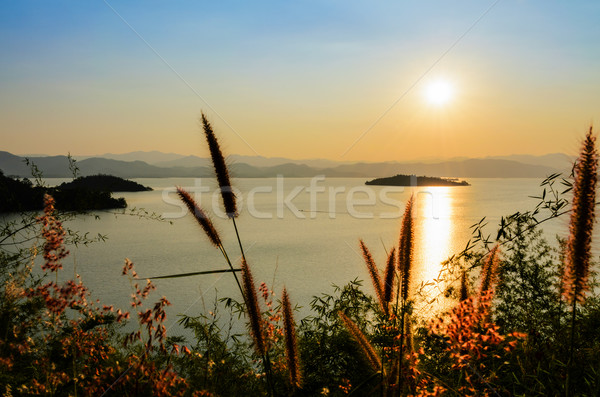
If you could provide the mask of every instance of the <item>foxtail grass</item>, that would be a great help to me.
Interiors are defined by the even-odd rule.
[[[413,206],[414,202],[414,198],[412,195],[406,205],[403,217],[400,237],[399,242],[398,259],[397,263],[401,281],[401,299],[405,302],[408,300],[411,278],[414,244]]]
[[[236,197],[231,186],[229,174],[224,157],[217,139],[214,133],[211,125],[205,115],[202,112],[201,117],[203,128],[208,145],[216,176],[220,189],[223,203],[227,217],[234,218],[238,215]]]
[[[492,248],[482,268],[481,272],[481,276],[479,296],[481,297],[485,295],[489,290],[493,288],[497,272],[498,262],[498,247],[497,245]]]
[[[198,223],[202,228],[212,244],[217,248],[221,247],[221,240],[217,231],[209,216],[205,212],[196,202],[190,194],[181,187],[177,187],[177,194],[187,207],[189,211],[195,218]]]
[[[230,268],[242,296],[245,300],[244,291],[240,283],[235,270],[223,245],[219,235],[210,218],[200,206],[199,206],[191,195],[181,187],[177,187],[177,193],[188,209],[202,228],[212,244],[218,248],[219,248],[227,263]]]
[[[238,216],[237,203],[236,197],[231,185],[229,173],[223,153],[210,123],[203,112],[201,118],[204,132],[208,145],[216,177],[219,187],[225,212],[230,219],[232,220],[242,257],[246,261],[245,254],[235,219]]]
[[[271,365],[268,346],[266,345],[263,333],[262,315],[259,308],[255,285],[246,258],[243,246],[235,219],[238,215],[236,196],[232,189],[228,170],[225,159],[211,125],[206,116],[202,112],[201,119],[204,132],[209,149],[217,181],[220,189],[224,210],[228,217],[232,220],[241,254],[243,287],[240,287],[244,298],[247,314],[249,319],[250,331],[252,337],[257,351],[262,357],[270,395],[274,394]],[[222,244],[221,245],[222,251],[227,258],[227,256]]]
[[[386,267],[384,273],[383,299],[386,303],[387,308],[388,307],[393,298],[393,290],[395,275],[395,256],[396,251],[394,246],[390,252],[387,259]]]
[[[367,266],[368,271],[374,287],[378,301],[383,311],[387,314],[387,306],[384,300],[384,294],[381,280],[378,268],[377,267],[370,252],[363,241],[364,240],[359,240],[359,243],[363,257]]]
[[[574,168],[573,199],[570,223],[570,232],[566,247],[565,264],[563,279],[563,287],[564,295],[571,304],[571,328],[569,357],[567,366],[566,395],[570,395],[571,374],[574,351],[577,303],[584,303],[586,293],[589,288],[588,281],[591,253],[591,246],[593,229],[595,217],[595,201],[598,173],[598,152],[595,145],[596,137],[592,135],[591,126],[584,140],[577,162]]]
[[[497,278],[499,263],[499,248],[496,244],[489,253],[487,258],[481,270],[480,278],[481,278],[478,298],[477,303],[477,310],[481,313],[483,321],[490,321],[491,316],[489,303],[493,297],[495,284]]]
[[[381,367],[381,361],[379,357],[374,348],[363,333],[353,321],[341,311],[339,311],[338,314],[343,323],[353,338],[359,345],[368,361],[372,367],[376,371],[380,371]]]
[[[589,287],[588,278],[590,263],[592,235],[595,217],[595,203],[598,161],[598,153],[595,147],[596,137],[592,135],[591,127],[582,146],[581,152],[574,169],[575,182],[573,186],[573,198],[570,222],[570,234],[568,239],[565,258],[566,262],[563,284],[565,296],[569,302],[583,302],[585,294]]]
[[[283,326],[285,342],[285,352],[290,381],[291,385],[295,388],[299,388],[301,385],[301,377],[299,357],[293,313],[288,294],[286,288],[284,287],[282,295]]]
[[[411,276],[413,261],[414,239],[414,225],[413,214],[414,196],[411,196],[406,205],[403,216],[398,251],[398,260],[397,264],[399,273],[399,290],[398,295],[401,299],[400,326],[400,342],[398,359],[398,375],[396,383],[398,391],[402,390],[403,369],[403,365],[405,350],[405,339],[407,332],[405,328],[407,311],[407,306],[409,299],[409,292],[411,281]],[[398,296],[397,298],[396,311],[398,306]]]
[[[255,349],[259,355],[264,356],[266,352],[265,343],[263,335],[263,326],[261,314],[254,281],[250,268],[243,258],[241,263],[242,277],[247,312],[249,319],[250,332],[254,342]]]

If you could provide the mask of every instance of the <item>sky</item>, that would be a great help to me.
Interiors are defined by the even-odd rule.
[[[407,1],[132,1],[35,1],[3,2],[0,14],[0,149],[21,155],[30,153],[88,155],[152,150],[202,156],[208,153],[197,121],[202,111],[208,116],[226,153],[298,159],[321,158],[344,161],[399,161],[517,154],[576,153],[583,135],[592,123],[600,123],[600,1],[503,0]],[[428,93],[433,83],[446,87],[446,97]]]

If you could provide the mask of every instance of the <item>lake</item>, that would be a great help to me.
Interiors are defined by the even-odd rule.
[[[371,251],[379,267],[383,269],[387,250],[398,243],[401,217],[410,194],[415,195],[416,245],[415,284],[437,278],[442,260],[464,248],[471,236],[470,226],[486,215],[489,225],[486,231],[494,237],[501,216],[534,208],[537,200],[528,197],[541,194],[540,179],[471,179],[469,187],[399,187],[365,186],[363,178],[307,178],[236,179],[234,183],[239,199],[240,215],[237,222],[244,248],[257,285],[263,280],[280,295],[284,284],[288,289],[292,302],[301,306],[297,319],[309,314],[308,305],[313,295],[333,292],[332,283],[341,286],[356,278],[363,280],[367,291],[373,291],[358,245],[362,238]],[[125,197],[130,208],[141,208],[163,216],[172,223],[101,212],[100,219],[88,216],[69,221],[68,227],[86,233],[108,235],[107,241],[84,247],[70,247],[71,254],[65,262],[65,275],[73,275],[73,265],[91,291],[101,302],[128,310],[131,291],[130,283],[121,273],[125,257],[132,260],[140,277],[147,277],[228,268],[220,252],[211,245],[202,230],[179,202],[173,188],[176,184],[195,192],[197,199],[212,217],[232,261],[239,264],[239,249],[231,221],[223,218],[220,196],[212,179],[167,178],[163,179],[134,179],[139,183],[153,187],[155,191],[115,194]],[[170,301],[168,322],[171,336],[179,333],[176,314],[197,315],[211,310],[216,296],[241,298],[231,273],[172,279],[156,280],[157,292],[150,296],[152,303],[164,294]],[[568,218],[564,217],[543,225],[547,236],[567,234]],[[57,184],[63,180],[49,179],[48,184]]]

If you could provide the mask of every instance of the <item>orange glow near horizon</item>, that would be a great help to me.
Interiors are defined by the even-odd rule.
[[[38,2],[34,13],[27,2],[9,2],[0,42],[3,53],[0,98],[0,150],[16,154],[74,155],[81,156],[150,151],[207,157],[197,119],[203,111],[211,122],[226,154],[285,158],[290,160],[323,159],[348,162],[415,161],[446,160],[459,157],[476,158],[522,154],[577,153],[580,140],[591,124],[600,120],[600,75],[597,71],[597,39],[600,29],[589,4],[554,2],[543,9],[545,17],[536,19],[536,29],[530,29],[529,21],[540,12],[536,3],[513,2],[477,21],[482,9],[476,1],[457,5],[451,2],[385,2],[370,4],[325,3],[304,9],[291,2],[281,2],[276,12],[270,3],[230,7],[214,1],[209,8],[192,1],[181,7],[172,7],[166,2],[159,7],[147,7],[135,0],[114,8],[126,18],[136,16],[129,26],[102,2],[91,6],[56,7],[52,2]],[[556,26],[566,26],[557,40]],[[139,6],[146,11],[138,15],[134,10]],[[156,26],[174,26],[165,31]]]

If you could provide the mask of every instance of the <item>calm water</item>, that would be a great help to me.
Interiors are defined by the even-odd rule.
[[[242,197],[238,225],[248,260],[257,283],[264,281],[280,295],[283,285],[287,287],[293,302],[303,306],[299,317],[309,314],[308,305],[313,294],[332,293],[332,284],[342,285],[355,278],[365,280],[365,286],[370,291],[371,285],[357,244],[361,237],[371,250],[379,266],[383,268],[387,250],[397,243],[403,206],[412,193],[416,198],[417,250],[415,278],[420,282],[438,277],[441,261],[464,248],[470,237],[470,226],[486,216],[489,223],[488,232],[494,235],[500,216],[533,208],[537,201],[527,196],[540,194],[539,179],[472,179],[470,187],[409,188],[365,187],[362,179],[340,178],[323,180],[270,178],[266,179],[240,179],[234,182]],[[142,208],[169,218],[174,224],[100,212],[100,220],[85,217],[69,222],[68,227],[95,235],[99,233],[108,235],[108,241],[85,247],[71,247],[71,254],[65,264],[65,274],[72,274],[73,264],[96,298],[103,303],[127,309],[131,290],[128,280],[120,274],[126,257],[134,261],[139,276],[143,277],[228,268],[219,251],[209,244],[201,229],[181,208],[172,189],[176,184],[197,192],[204,208],[220,211],[220,196],[214,193],[213,181],[187,178],[135,180],[156,190],[149,192],[117,194],[125,197],[130,207]],[[240,298],[231,273],[154,281],[157,287],[152,300],[164,295],[173,303],[168,312],[172,335],[178,332],[175,313],[194,315],[211,310],[215,296]],[[231,221],[213,216],[231,259],[239,258],[239,250]],[[566,234],[568,218],[563,218],[545,226],[548,235]]]

